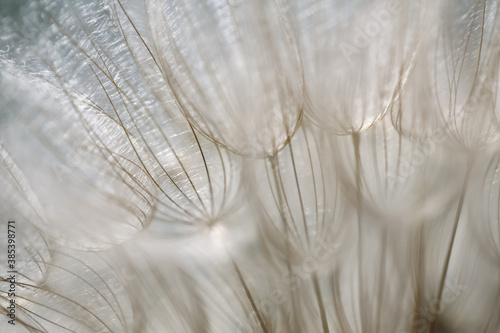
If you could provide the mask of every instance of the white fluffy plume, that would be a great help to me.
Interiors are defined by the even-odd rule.
[[[500,86],[500,4],[498,0],[328,0],[76,0],[0,0],[0,185],[0,332],[121,332],[390,333],[500,333]],[[10,221],[15,221],[15,237],[9,235]]]

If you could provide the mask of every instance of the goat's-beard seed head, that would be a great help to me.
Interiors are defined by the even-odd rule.
[[[438,143],[431,140],[414,143],[404,136],[398,133],[387,117],[377,126],[358,135],[356,141],[351,136],[338,136],[335,141],[335,148],[336,162],[340,171],[340,179],[345,193],[353,204],[370,215],[372,220],[384,224],[405,226],[413,224],[419,224],[426,220],[433,219],[443,213],[443,207],[449,206],[460,185],[455,180],[463,175],[464,170],[455,166],[457,161],[463,161],[440,147]],[[359,159],[355,151],[359,149]]]
[[[200,3],[195,1],[177,2],[152,1],[144,1],[144,10],[149,25],[143,25],[141,32],[150,37],[151,51],[156,59],[155,64],[163,82],[171,87],[173,96],[180,109],[188,121],[205,136],[227,149],[245,156],[272,156],[286,145],[298,126],[301,118],[304,101],[303,73],[299,54],[288,12],[282,2],[242,2],[236,7],[225,1],[215,1],[208,3]]]
[[[342,249],[350,240],[348,223],[340,223],[340,221],[346,222],[352,220],[352,214],[344,209],[345,203],[339,186],[340,182],[334,160],[330,159],[332,147],[330,135],[309,124],[303,124],[286,148],[270,160],[257,160],[248,165],[247,172],[249,176],[249,199],[253,201],[255,209],[259,214],[258,222],[260,230],[269,243],[275,246],[275,251],[295,262],[301,262],[309,256],[317,256],[321,251],[324,264],[331,262],[331,258],[341,255]]]
[[[413,5],[403,3],[355,1],[357,2],[340,1],[336,3],[324,1],[317,1],[311,4],[294,0],[295,18],[298,28],[299,42],[303,61],[306,92],[306,100],[305,115],[318,126],[342,135],[361,132],[377,124],[390,109],[405,83],[418,42],[411,31],[418,31],[422,24]]]
[[[498,142],[499,8],[497,0],[344,1],[132,0],[38,0],[0,12],[0,141],[0,219],[16,219],[17,323],[27,331],[128,332],[460,332],[498,333],[499,289]],[[0,277],[0,304],[8,305],[10,280]],[[0,239],[7,249],[8,238]]]

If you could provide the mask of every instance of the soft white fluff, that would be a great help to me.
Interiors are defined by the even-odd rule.
[[[421,0],[417,1],[229,0],[36,0],[28,3],[8,0],[0,17],[0,182],[1,256],[7,251],[6,221],[17,220],[16,332],[333,332],[386,333],[500,332],[500,288],[499,123],[500,25],[498,0]],[[5,313],[8,300],[5,259],[0,259],[0,302]],[[6,316],[0,320],[0,332],[12,332]]]

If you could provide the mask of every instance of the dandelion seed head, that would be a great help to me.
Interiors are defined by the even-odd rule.
[[[347,332],[499,332],[499,234],[498,137],[499,11],[498,0],[342,1],[125,0],[31,1],[3,1],[0,21],[0,221],[16,220],[15,245],[0,232],[0,249],[15,249],[16,282],[0,276],[0,302],[5,310],[15,297],[16,326],[31,332]],[[1,260],[0,271],[8,271],[8,262]]]

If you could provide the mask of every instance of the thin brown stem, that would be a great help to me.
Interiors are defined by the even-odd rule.
[[[451,239],[447,250],[445,262],[441,276],[438,292],[437,299],[437,307],[431,317],[427,332],[428,333],[434,332],[435,327],[434,326],[437,320],[440,309],[441,301],[445,283],[449,267],[451,256],[455,242],[457,230],[463,207],[464,200],[469,177],[473,161],[474,156],[468,156],[467,164],[466,169],[466,173],[462,187],[459,201],[455,217],[454,222]]]

